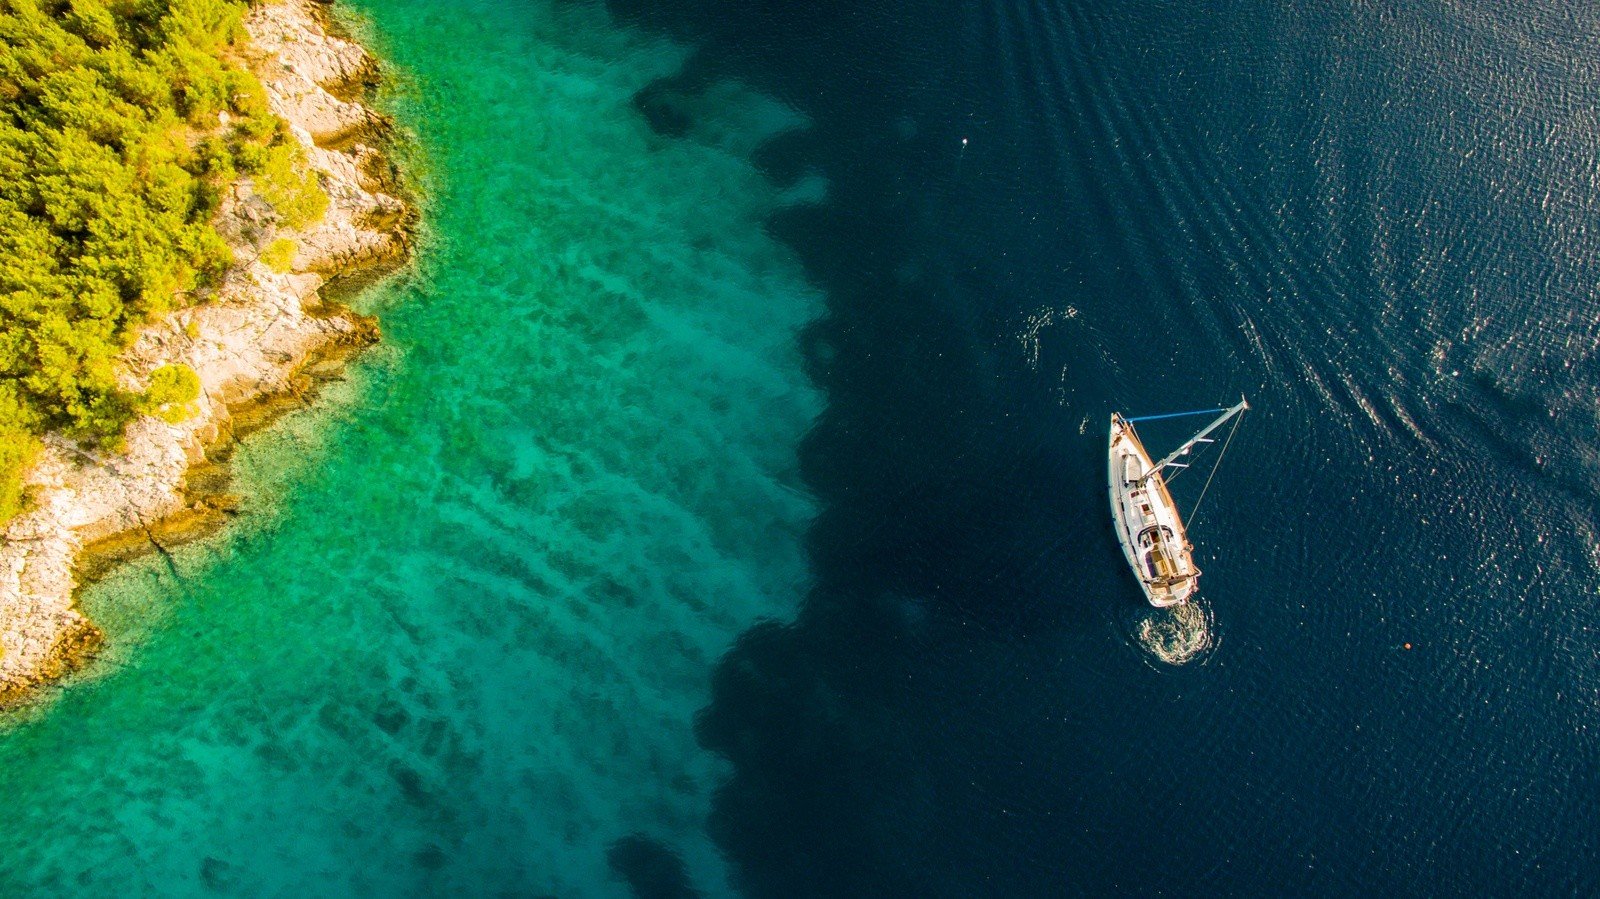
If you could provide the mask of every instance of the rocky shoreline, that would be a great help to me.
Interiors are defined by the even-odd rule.
[[[359,278],[396,265],[407,255],[411,213],[394,194],[394,171],[374,145],[387,134],[387,122],[359,100],[376,80],[376,63],[359,45],[330,33],[318,0],[283,0],[253,8],[245,21],[252,45],[250,64],[266,88],[271,110],[288,123],[331,200],[323,220],[300,231],[281,228],[271,207],[242,179],[223,201],[215,224],[234,250],[236,264],[209,299],[144,329],[123,359],[126,387],[140,389],[155,369],[174,362],[191,366],[203,385],[197,414],[175,425],[147,415],[130,424],[122,454],[95,453],[52,434],[27,481],[34,504],[0,532],[0,709],[80,666],[103,642],[98,629],[74,606],[76,588],[110,566],[217,530],[234,512],[225,465],[233,441],[277,414],[304,404],[331,366],[378,339],[377,322],[324,300],[320,291],[331,279]],[[288,273],[276,271],[260,259],[264,250],[282,237],[292,239],[296,248]]]

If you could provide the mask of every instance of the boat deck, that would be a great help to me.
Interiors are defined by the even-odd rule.
[[[1161,472],[1145,477],[1154,465],[1131,424],[1114,415],[1112,419],[1108,462],[1113,520],[1126,558],[1148,600],[1158,608],[1185,602],[1195,591],[1200,572],[1194,564],[1182,521]]]

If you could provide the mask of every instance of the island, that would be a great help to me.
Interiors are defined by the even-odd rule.
[[[0,168],[9,168],[0,202],[0,325],[0,708],[17,704],[91,658],[104,637],[75,606],[75,592],[96,570],[215,531],[236,511],[224,468],[230,444],[281,411],[304,404],[345,358],[378,339],[377,323],[324,296],[326,284],[361,282],[398,265],[408,254],[414,217],[383,147],[392,138],[387,120],[362,102],[378,79],[373,57],[330,25],[327,8],[312,0],[181,0],[155,7],[21,1],[0,19],[7,38],[0,78]]]

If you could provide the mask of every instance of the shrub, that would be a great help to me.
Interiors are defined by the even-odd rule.
[[[297,249],[296,241],[286,238],[279,238],[273,242],[262,251],[260,258],[263,263],[276,272],[285,273],[291,271],[293,262]]]
[[[321,187],[316,172],[307,169],[302,148],[291,140],[284,140],[270,148],[260,166],[260,171],[254,182],[256,190],[275,210],[286,227],[298,229],[319,221],[326,212],[329,199]]]
[[[140,411],[155,415],[172,424],[177,424],[197,414],[198,408],[195,403],[200,394],[201,386],[198,374],[190,367],[181,363],[161,366],[152,373],[150,386],[142,395],[140,401]]]

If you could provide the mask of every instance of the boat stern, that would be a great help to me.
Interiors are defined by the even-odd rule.
[[[1167,608],[1185,604],[1197,591],[1198,575],[1185,579],[1177,584],[1162,586],[1141,580],[1141,585],[1151,605],[1157,608]]]

